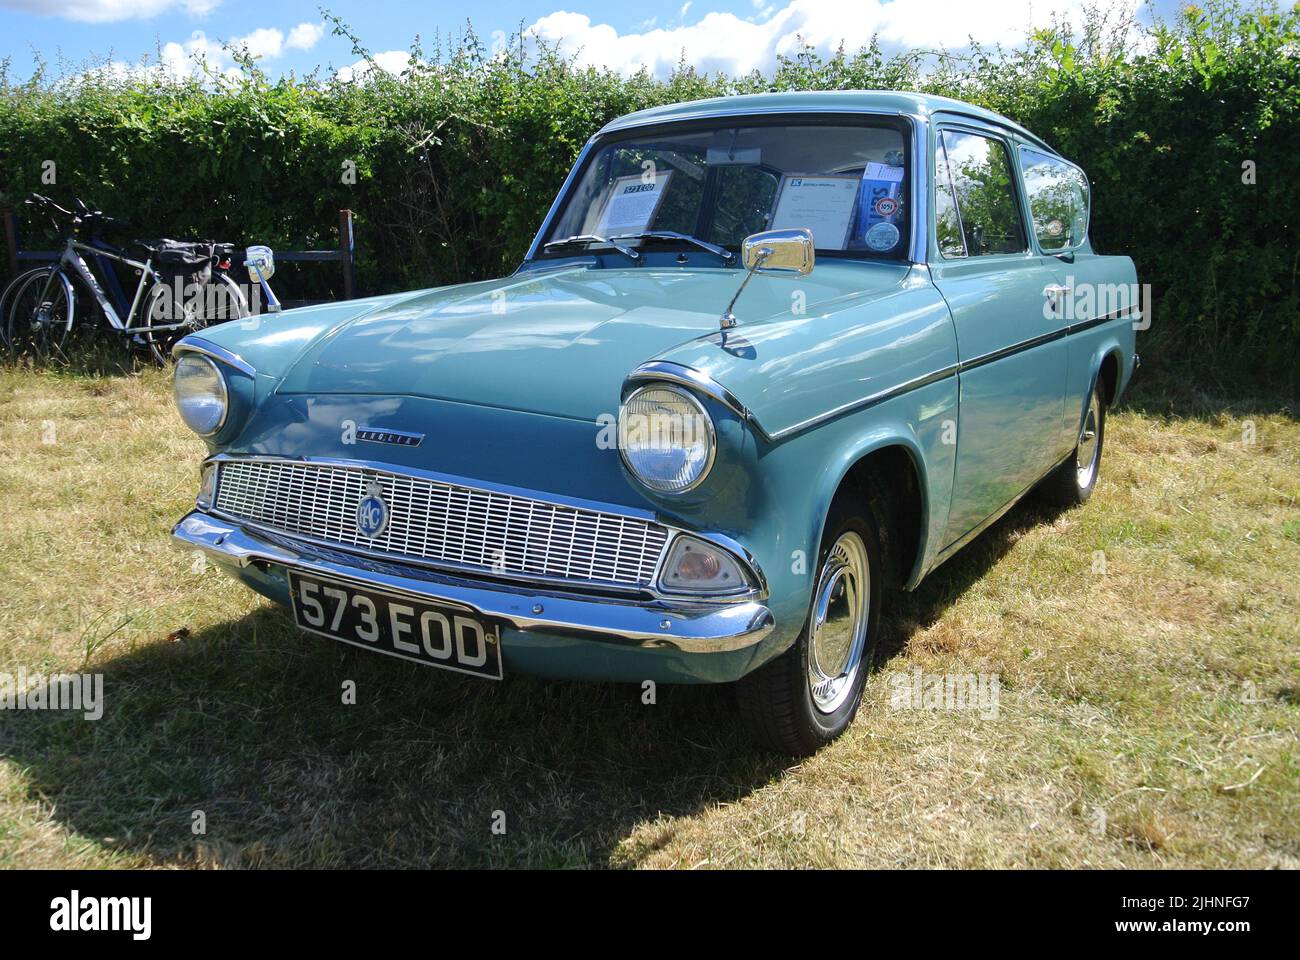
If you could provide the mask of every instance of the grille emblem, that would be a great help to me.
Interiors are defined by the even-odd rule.
[[[388,507],[382,496],[382,489],[378,481],[372,481],[368,487],[366,496],[359,503],[356,515],[356,524],[358,532],[363,536],[372,539],[381,535],[387,527],[389,516]]]

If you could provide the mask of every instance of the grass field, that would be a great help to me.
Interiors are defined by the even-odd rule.
[[[295,633],[286,614],[167,546],[170,526],[192,503],[202,445],[179,424],[163,371],[38,372],[0,367],[0,672],[102,672],[107,709],[97,722],[69,712],[0,711],[0,867],[256,867],[453,865],[711,867],[780,866],[1300,867],[1300,421],[1288,403],[1138,393],[1109,420],[1100,486],[1086,508],[1060,513],[1024,503],[910,595],[888,598],[877,667],[856,724],[842,740],[796,766],[752,750],[736,728],[729,689],[661,688],[657,706],[642,706],[639,689],[510,678],[502,686],[432,671]],[[919,669],[927,673],[996,673],[1002,690],[998,713],[892,709],[891,675]],[[357,704],[342,704],[343,681],[356,681]],[[192,832],[200,810],[207,832]]]

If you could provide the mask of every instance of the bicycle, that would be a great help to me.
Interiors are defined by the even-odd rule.
[[[165,364],[172,344],[184,335],[211,324],[249,317],[250,309],[242,290],[227,274],[234,251],[233,245],[208,242],[133,241],[146,252],[143,260],[132,259],[125,250],[106,241],[102,235],[129,228],[129,223],[93,210],[78,198],[72,211],[37,193],[25,202],[42,206],[58,229],[57,215],[69,218],[71,226],[58,262],[21,273],[0,296],[4,338],[10,351],[41,356],[60,351],[77,322],[77,286],[89,292],[109,326],[132,344],[148,349],[155,363]],[[113,262],[136,272],[140,278],[129,303],[112,267]],[[93,260],[103,278],[102,283],[85,259]]]

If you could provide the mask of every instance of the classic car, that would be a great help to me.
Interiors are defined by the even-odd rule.
[[[249,587],[288,607],[302,630],[411,661],[494,679],[515,673],[638,683],[735,683],[738,713],[767,747],[805,755],[843,732],[857,712],[887,591],[909,590],[1035,488],[1065,505],[1086,502],[1097,481],[1106,416],[1137,366],[1135,269],[1128,258],[1094,254],[1088,236],[1090,192],[1086,175],[1035,135],[993,112],[949,99],[885,91],[743,95],[644,110],[610,122],[587,142],[515,274],[500,279],[342,302],[207,328],[177,343],[174,388],[182,419],[208,443],[195,509],[174,527],[176,544],[206,554]]]

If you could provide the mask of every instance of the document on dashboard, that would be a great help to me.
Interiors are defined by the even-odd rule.
[[[663,171],[650,174],[642,174],[620,177],[616,179],[606,199],[594,232],[599,235],[607,237],[644,232],[651,228],[655,216],[672,177],[672,171]]]
[[[845,248],[855,209],[855,204],[861,177],[855,174],[846,176],[832,175],[815,176],[787,175],[783,178],[771,225],[771,229],[807,228],[813,232],[814,244],[817,248],[841,250]]]

